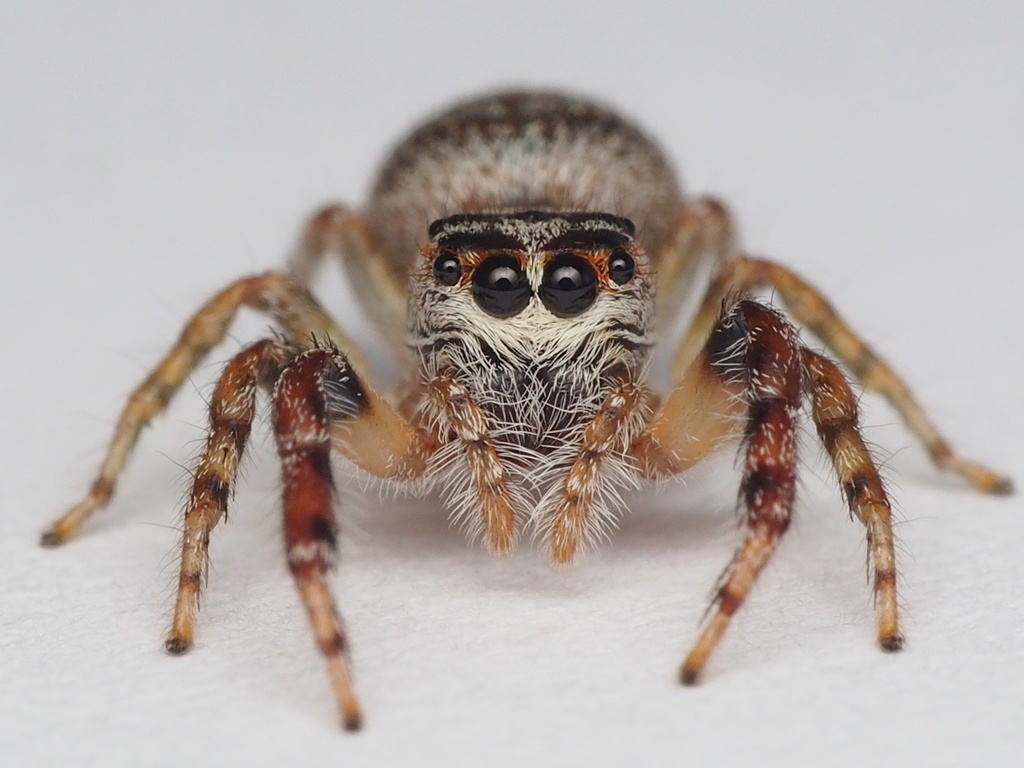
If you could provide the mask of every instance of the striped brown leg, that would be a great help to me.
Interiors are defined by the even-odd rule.
[[[711,284],[676,358],[676,371],[683,369],[699,347],[718,315],[722,301],[730,294],[769,286],[776,290],[799,324],[807,327],[824,343],[867,389],[882,394],[899,413],[908,427],[923,444],[936,465],[961,475],[977,489],[987,493],[1006,494],[1013,491],[1012,480],[957,454],[932,422],[900,376],[862,340],[840,316],[819,290],[790,270],[774,262],[742,256],[727,263]]]
[[[898,650],[904,645],[898,623],[895,554],[891,507],[874,462],[859,433],[856,400],[843,374],[832,361],[805,348],[802,353],[813,407],[813,416],[817,431],[829,455],[852,513],[866,526],[870,563],[873,568],[873,583],[878,614],[878,642],[885,650]]]
[[[493,554],[502,555],[510,553],[516,541],[516,512],[506,471],[490,437],[489,430],[484,414],[465,387],[453,379],[442,376],[431,381],[428,387],[428,395],[436,409],[445,415],[448,425],[463,444],[479,507],[480,519],[483,525],[486,544]],[[470,527],[475,521],[469,520]]]
[[[227,508],[255,413],[257,386],[268,387],[276,378],[280,370],[294,351],[276,340],[262,340],[240,351],[224,369],[210,402],[209,429],[203,453],[194,472],[192,487],[184,519],[180,572],[173,622],[164,648],[171,654],[183,654],[192,647],[202,581],[207,572],[209,543],[212,530],[227,513]]]
[[[776,313],[755,302],[741,301],[712,334],[709,347],[716,370],[727,379],[745,378],[747,409],[743,471],[740,498],[744,510],[745,538],[724,574],[700,636],[680,669],[680,680],[688,685],[694,683],[723,635],[732,616],[747,596],[789,525],[796,488],[798,425],[797,420],[802,391],[802,363],[798,341],[788,323]]]
[[[694,683],[726,629],[731,617],[745,599],[788,526],[795,494],[798,426],[797,417],[802,391],[803,365],[796,334],[780,315],[754,301],[741,301],[726,310],[714,326],[702,350],[694,358],[643,435],[631,447],[645,472],[654,476],[672,474],[692,466],[727,439],[744,434],[744,463],[740,497],[745,513],[745,537],[721,581],[701,635],[679,671],[682,683]]]
[[[108,503],[114,491],[116,482],[144,426],[163,411],[181,384],[212,347],[223,341],[231,322],[240,307],[248,306],[268,313],[280,324],[291,341],[299,345],[308,345],[312,335],[332,339],[350,352],[350,357],[357,355],[347,337],[304,289],[289,278],[279,273],[267,273],[237,281],[221,291],[200,308],[187,323],[177,342],[151,373],[132,393],[120,416],[105,457],[87,495],[49,528],[42,536],[43,546],[56,546],[68,540],[91,515]],[[353,360],[358,370],[367,370],[359,357]]]
[[[635,422],[645,394],[635,384],[629,383],[618,386],[608,395],[600,410],[585,432],[581,446],[562,486],[559,500],[546,527],[546,540],[552,562],[557,565],[569,565],[575,558],[582,542],[596,526],[593,520],[595,495],[599,489],[602,467],[609,452],[625,450],[631,440],[630,422]]]
[[[354,691],[347,658],[347,642],[326,576],[336,557],[336,526],[333,510],[333,486],[329,454],[334,443],[364,467],[391,476],[408,479],[423,471],[432,446],[428,439],[408,425],[372,390],[364,386],[344,355],[333,348],[316,348],[302,353],[289,363],[279,378],[274,391],[274,428],[282,464],[284,522],[288,561],[319,646],[327,662],[329,674],[344,728],[354,730],[361,726],[362,714]]]

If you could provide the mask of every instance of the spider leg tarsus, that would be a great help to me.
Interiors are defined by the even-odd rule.
[[[54,548],[63,545],[68,539],[53,527],[44,532],[40,539],[40,546],[47,548]]]
[[[905,646],[905,639],[903,635],[898,632],[894,634],[885,636],[880,636],[878,640],[879,647],[886,652],[897,652],[903,650]]]
[[[685,663],[680,667],[678,676],[680,684],[687,686],[694,686],[698,684],[699,680],[699,670],[689,668],[687,664]]]
[[[995,483],[990,492],[994,495],[1005,496],[1015,495],[1016,489],[1012,480],[1007,477],[997,477]]]
[[[945,468],[961,475],[976,489],[981,492],[998,496],[1006,496],[1013,495],[1015,491],[1013,480],[1008,477],[997,473],[978,463],[957,456],[953,456],[946,461],[939,461]]]
[[[193,644],[191,640],[177,635],[171,635],[165,642],[164,647],[167,654],[174,656],[180,656],[185,654],[192,648]]]
[[[355,695],[350,674],[343,658],[335,657],[328,660],[329,673],[334,685],[339,707],[343,730],[353,732],[361,730],[363,722],[363,716],[361,707]]]

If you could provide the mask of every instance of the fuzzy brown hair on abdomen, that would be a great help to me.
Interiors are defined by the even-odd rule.
[[[642,247],[652,255],[660,252],[681,205],[681,194],[675,175],[660,148],[638,128],[611,110],[593,102],[560,94],[511,92],[466,101],[424,123],[398,144],[382,167],[370,197],[366,216],[396,274],[405,274],[418,253],[431,221],[454,214],[538,210],[561,211],[603,211],[629,218],[637,224]]]

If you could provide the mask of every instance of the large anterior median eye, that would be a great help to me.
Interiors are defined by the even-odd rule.
[[[556,316],[565,318],[579,315],[591,306],[596,299],[598,291],[596,271],[587,260],[573,253],[566,252],[554,256],[546,266],[539,294],[546,307]]]
[[[472,293],[479,307],[492,316],[502,318],[514,316],[523,310],[529,302],[532,294],[531,288],[518,260],[507,253],[488,257],[476,267],[472,279]]]

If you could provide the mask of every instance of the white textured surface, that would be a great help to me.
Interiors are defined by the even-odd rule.
[[[468,547],[429,506],[383,503],[347,523],[336,590],[351,633],[368,728],[357,737],[338,733],[326,678],[285,567],[276,508],[276,471],[264,428],[228,525],[213,536],[214,567],[193,654],[170,659],[159,650],[171,604],[182,469],[202,432],[202,398],[217,366],[205,364],[165,418],[147,434],[113,505],[72,545],[56,553],[35,547],[40,528],[84,489],[125,393],[170,342],[188,311],[227,279],[277,264],[306,212],[327,199],[359,201],[375,164],[404,127],[450,99],[499,84],[560,85],[596,94],[638,116],[668,147],[693,191],[716,191],[735,205],[750,249],[780,258],[814,279],[906,376],[958,446],[1024,481],[1020,286],[1024,271],[1024,47],[1024,10],[1012,3],[975,8],[795,7],[632,5],[614,16],[556,3],[316,6],[177,3],[126,10],[100,3],[5,4],[0,11],[0,315],[4,332],[0,507],[0,748],[4,765],[804,765],[1007,765],[1023,748],[1024,516],[1020,499],[984,499],[933,471],[888,407],[865,397],[869,435],[885,457],[901,516],[903,592],[909,649],[893,657],[874,649],[862,534],[847,518],[816,449],[809,449],[797,524],[695,690],[678,688],[673,677],[733,543],[734,475],[727,460],[658,496],[639,498],[612,544],[571,572],[552,572],[529,547],[505,562]],[[346,295],[330,268],[320,284],[327,300],[343,304]],[[266,322],[246,316],[233,337],[252,339]]]

